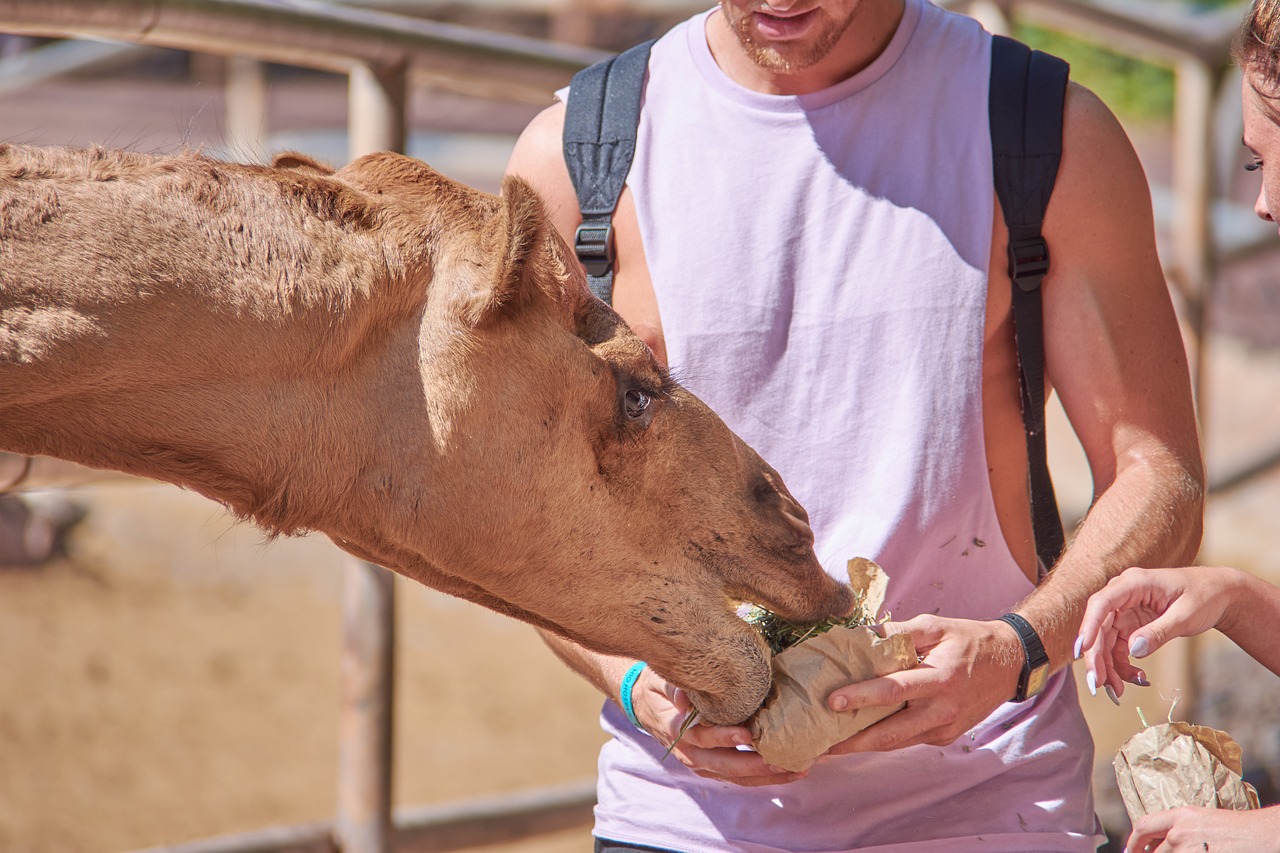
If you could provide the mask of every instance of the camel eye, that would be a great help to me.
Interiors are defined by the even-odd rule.
[[[637,420],[642,418],[651,406],[651,397],[644,391],[634,388],[627,391],[624,398],[625,414],[629,420]]]

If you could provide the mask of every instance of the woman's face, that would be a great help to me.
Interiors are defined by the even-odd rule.
[[[1280,96],[1274,86],[1270,86],[1254,72],[1246,70],[1242,89],[1244,128],[1243,142],[1253,155],[1253,161],[1245,167],[1262,175],[1262,185],[1255,206],[1255,211],[1259,217],[1272,222],[1280,221]]]

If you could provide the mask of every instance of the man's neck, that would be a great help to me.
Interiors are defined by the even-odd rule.
[[[826,55],[811,65],[794,71],[768,67],[757,62],[749,54],[721,8],[710,14],[706,27],[706,37],[713,57],[719,66],[732,80],[751,90],[767,94],[799,95],[820,91],[851,77],[867,67],[882,53],[896,32],[904,14],[905,0],[863,0],[846,30]]]

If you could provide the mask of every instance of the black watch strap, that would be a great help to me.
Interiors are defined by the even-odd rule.
[[[1048,677],[1049,659],[1039,635],[1026,619],[1015,613],[1007,613],[998,618],[1014,628],[1017,633],[1024,650],[1024,660],[1013,702],[1021,702],[1033,697],[1043,690]]]

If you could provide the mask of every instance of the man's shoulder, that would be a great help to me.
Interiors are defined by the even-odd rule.
[[[557,228],[564,234],[570,234],[578,219],[576,196],[563,155],[562,135],[565,117],[565,105],[559,100],[535,116],[518,138],[506,167],[506,174],[522,178],[536,190],[546,203]]]
[[[522,173],[531,169],[540,169],[552,162],[562,162],[563,156],[562,136],[565,118],[565,104],[558,100],[537,114],[528,124],[517,139],[507,169],[508,173]]]

